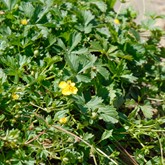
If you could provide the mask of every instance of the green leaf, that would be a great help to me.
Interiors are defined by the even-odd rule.
[[[91,78],[89,76],[83,75],[78,74],[76,77],[78,82],[83,82],[87,83],[91,82]]]
[[[121,59],[125,59],[131,61],[133,60],[133,57],[130,55],[124,55],[119,53],[119,54],[115,52],[116,53],[112,53],[118,57],[123,58]]]
[[[130,119],[131,119],[135,118],[138,114],[138,113],[140,110],[139,106],[135,106],[135,107],[130,113],[128,117]]]
[[[118,114],[115,108],[111,106],[103,106],[99,108],[98,111],[99,115],[99,119],[102,119],[106,122],[117,123],[118,121]]]
[[[70,53],[72,54],[68,54],[66,58],[66,61],[69,65],[72,70],[74,70],[74,72],[78,72],[79,63],[78,60],[79,62],[79,57],[77,55]]]
[[[91,43],[90,41],[90,52],[101,52],[103,48],[102,47],[100,43],[101,42],[96,41],[92,41]]]
[[[21,68],[30,63],[31,59],[25,56],[19,55],[18,57],[19,65],[20,69]]]
[[[151,105],[147,104],[139,107],[141,108],[141,109],[143,113],[146,118],[151,119],[153,115],[153,109]]]
[[[24,163],[30,165],[35,165],[36,164],[36,160],[25,160]]]
[[[3,85],[4,82],[6,82],[7,78],[6,74],[4,73],[3,69],[0,68],[0,79]]]
[[[62,61],[62,58],[59,56],[55,56],[53,57],[48,57],[44,58],[44,61],[47,62],[47,66],[51,66],[52,64]]]
[[[15,138],[15,140],[19,138],[20,136],[20,131],[17,129],[10,129],[12,130],[8,130],[6,131],[6,135],[5,139],[9,141],[13,141]]]
[[[105,130],[103,134],[102,133],[101,141],[109,138],[113,136],[112,135],[113,130]]]
[[[110,104],[114,104],[113,103],[117,95],[117,89],[115,89],[114,84],[112,84],[107,88],[109,92],[110,102]]]
[[[81,73],[94,66],[95,61],[96,63],[97,57],[95,56],[90,54],[88,55],[84,55],[80,56],[81,63],[82,65],[82,69],[77,73]]]
[[[37,18],[38,18],[36,21],[38,24],[40,20],[41,22],[41,20],[49,11],[49,7],[45,7],[44,10],[37,11],[35,10],[33,15],[34,17],[35,12],[38,12]]]
[[[37,24],[36,26],[40,29],[40,33],[44,38],[48,38],[49,32],[48,28],[43,26],[44,25]]]
[[[63,110],[56,112],[54,118],[54,120],[58,120],[66,115],[69,111],[67,110]]]
[[[98,108],[101,104],[102,105],[103,100],[102,99],[102,98],[95,96],[90,100],[90,101],[86,103],[85,107],[87,107],[89,109],[93,109],[93,110]]]
[[[92,11],[86,10],[84,11],[82,11],[82,15],[84,19],[84,25],[86,26],[96,17],[90,12]]]
[[[2,3],[6,6],[8,10],[12,10],[15,6],[17,4],[18,0],[2,0]]]
[[[85,133],[83,136],[83,140],[87,140],[86,141],[91,139],[95,136],[93,134],[89,133]]]
[[[0,117],[0,122],[1,122],[5,119],[5,115],[3,114],[1,114]]]
[[[98,67],[97,65],[97,71],[107,80],[108,80],[110,75],[109,71],[105,68],[99,65]]]
[[[63,39],[58,38],[57,41],[57,45],[63,49],[64,50],[66,50],[66,47],[63,41],[61,40]]]
[[[132,108],[136,106],[138,104],[134,101],[136,100],[131,99],[127,99],[125,102],[125,106],[129,108]]]
[[[56,36],[52,34],[50,34],[49,36],[48,34],[49,46],[46,48],[48,48],[54,44],[57,40]]]
[[[80,48],[80,49],[76,51],[72,51],[72,54],[84,54],[88,53],[88,49],[86,48]]]
[[[20,9],[24,12],[25,16],[26,17],[31,18],[33,16],[35,9],[31,3],[29,2],[22,2],[21,6],[20,4]]]
[[[132,75],[132,72],[131,74],[127,74],[120,76],[123,78],[132,83],[136,82],[138,78]]]
[[[104,35],[108,38],[111,36],[108,28],[107,27],[103,27],[101,28],[100,28],[95,29],[100,33]]]
[[[135,29],[131,28],[130,31],[131,35],[132,33],[133,35],[136,39],[138,41],[140,41],[140,35]]]
[[[82,38],[82,37],[81,33],[73,33],[72,36],[72,42],[71,46],[69,50],[71,52],[80,42]]]
[[[88,25],[84,27],[84,31],[86,35],[87,34],[90,33],[93,27],[93,25],[92,24],[88,24]]]
[[[107,8],[107,5],[102,1],[93,1],[89,3],[94,4],[101,10],[99,11],[106,12]]]
[[[116,0],[105,0],[105,2],[109,5],[107,5],[110,9],[114,8],[114,6],[116,2]]]

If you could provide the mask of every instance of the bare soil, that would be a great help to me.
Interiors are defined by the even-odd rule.
[[[115,10],[118,11],[131,6],[132,7],[137,11],[138,15],[136,22],[139,23],[147,18],[146,14],[153,13],[157,14],[158,15],[165,15],[165,0],[126,0],[126,3],[120,3],[120,0],[117,0],[117,2],[115,6]],[[156,25],[165,30],[165,18],[163,19],[158,19],[156,23]],[[165,35],[162,39],[161,44],[163,46],[165,46]]]

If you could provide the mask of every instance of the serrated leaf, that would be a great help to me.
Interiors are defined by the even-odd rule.
[[[84,25],[86,26],[96,17],[90,12],[92,11],[86,10],[82,12],[82,15],[84,19]]]
[[[107,27],[103,27],[101,28],[97,28],[97,31],[102,34],[106,36],[108,38],[111,36],[108,28]]]
[[[104,140],[109,138],[113,136],[112,135],[113,130],[105,130],[103,134],[102,135],[101,140]]]
[[[71,52],[80,42],[82,37],[81,33],[74,33],[72,36],[72,44],[69,50]]]
[[[10,140],[11,142],[11,140],[19,138],[20,132],[18,129],[14,129],[10,130],[7,130],[6,135],[6,139]]]
[[[134,58],[130,55],[117,54],[116,55],[116,56],[127,60],[132,61],[133,59]],[[114,52],[114,54],[115,54],[115,53]]]
[[[48,66],[49,66],[60,61],[62,61],[62,58],[58,56],[53,56],[55,57],[46,57],[45,56],[44,61],[47,62]]]
[[[131,100],[127,99],[125,102],[125,106],[128,107],[135,107],[137,104],[134,99],[129,99]]]
[[[114,104],[113,103],[116,97],[117,93],[117,89],[114,89],[114,84],[112,84],[107,88],[109,92],[110,102],[110,104]]]
[[[30,165],[35,165],[36,164],[36,160],[25,160],[24,163]],[[22,163],[20,164],[22,165]]]
[[[102,106],[104,107],[100,107],[98,111],[98,113],[100,113],[99,119],[101,119],[107,122],[116,123],[118,122],[118,114],[115,108],[111,106]]]
[[[80,61],[81,59],[82,69],[78,72],[81,73],[90,68],[93,67],[95,62],[96,62],[97,58],[96,56],[90,54],[88,55],[84,55],[79,57],[81,58]]]
[[[19,55],[18,58],[19,62],[19,66],[22,67],[23,67],[29,63],[30,63],[31,59],[24,55],[23,56]]]
[[[66,50],[66,47],[63,41],[61,41],[63,40],[59,38],[57,41],[57,45],[63,49],[64,50]]]
[[[109,75],[110,75],[109,71],[105,68],[101,66],[97,66],[97,70],[107,81],[109,79]]]
[[[15,6],[17,4],[18,0],[2,0],[2,3],[10,10],[12,10]]]
[[[95,1],[91,2],[91,3],[96,5],[102,12],[106,12],[107,8],[107,5],[102,1]]]
[[[82,48],[76,51],[72,51],[72,54],[85,54],[89,51],[88,50],[87,48]]]
[[[36,22],[38,22],[49,12],[49,8],[48,7],[46,8],[45,9],[40,11],[37,16],[38,18]],[[34,12],[36,12],[35,10]]]
[[[109,122],[113,123],[113,124],[118,122],[118,120],[111,116],[106,114],[101,114],[99,118],[99,119],[103,119],[105,122]]]
[[[57,120],[65,116],[68,112],[68,110],[63,110],[56,112],[54,118],[56,120]]]
[[[51,34],[52,35],[48,35],[49,45],[47,48],[48,48],[53,45],[56,41],[57,40],[56,36]]]
[[[85,133],[83,136],[83,140],[88,140],[94,137],[94,135],[90,133]]]
[[[90,109],[95,109],[99,107],[99,105],[101,105],[103,101],[102,98],[95,96],[90,100],[90,101],[86,103],[85,107],[89,108]]]
[[[29,2],[22,2],[22,5],[21,3],[20,9],[24,12],[25,16],[31,18],[33,16],[35,9],[31,3]]]
[[[103,49],[100,43],[101,42],[96,41],[92,41],[91,43],[90,41],[90,51],[93,52],[101,52],[102,48]]]
[[[132,75],[132,73],[130,74],[122,75],[121,77],[128,80],[129,82],[134,83],[138,78]]]
[[[79,64],[78,60],[79,62],[79,60],[78,56],[74,54],[71,54],[67,56],[66,60],[69,65],[71,68],[72,69],[76,72],[78,71]]]
[[[140,37],[139,32],[138,32],[134,29],[131,28],[130,31],[131,35],[132,33],[133,35],[136,39],[138,41],[140,41]]]
[[[90,24],[86,26],[85,25],[84,30],[85,34],[87,34],[91,32],[93,26],[94,25]]]
[[[49,32],[48,28],[43,26],[39,24],[35,25],[40,29],[40,32],[44,38],[47,38],[49,34]]]
[[[79,82],[83,82],[87,83],[91,82],[91,78],[85,75],[77,75],[76,77],[78,81]]]
[[[152,118],[153,114],[153,109],[151,105],[144,105],[139,107],[141,108],[141,109],[145,117],[149,119]]]

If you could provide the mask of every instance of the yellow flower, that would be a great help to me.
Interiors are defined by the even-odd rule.
[[[59,119],[60,124],[64,124],[68,121],[67,117],[63,117]]]
[[[114,19],[114,23],[118,25],[120,24],[120,21],[118,19]]]
[[[18,100],[20,96],[18,94],[14,93],[12,95],[12,99],[14,100]]]
[[[59,83],[59,88],[63,89],[62,90],[62,94],[65,95],[77,94],[78,89],[75,87],[75,83],[73,82],[71,82],[71,80],[66,81],[68,82],[62,81]]]
[[[25,19],[22,19],[21,22],[22,25],[27,25],[28,23],[29,22]]]

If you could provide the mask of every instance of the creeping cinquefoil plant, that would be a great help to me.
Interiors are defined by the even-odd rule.
[[[144,165],[156,164],[161,165],[165,164],[165,133],[164,129],[165,121],[165,62],[164,58],[165,48],[159,44],[165,32],[154,25],[155,19],[164,17],[152,14],[147,20],[137,25],[135,21],[137,13],[131,8],[115,12],[114,7],[116,0],[38,0],[1,0],[0,5],[0,165],[118,165],[126,165],[137,164]],[[147,38],[141,37],[143,32],[149,32]]]

